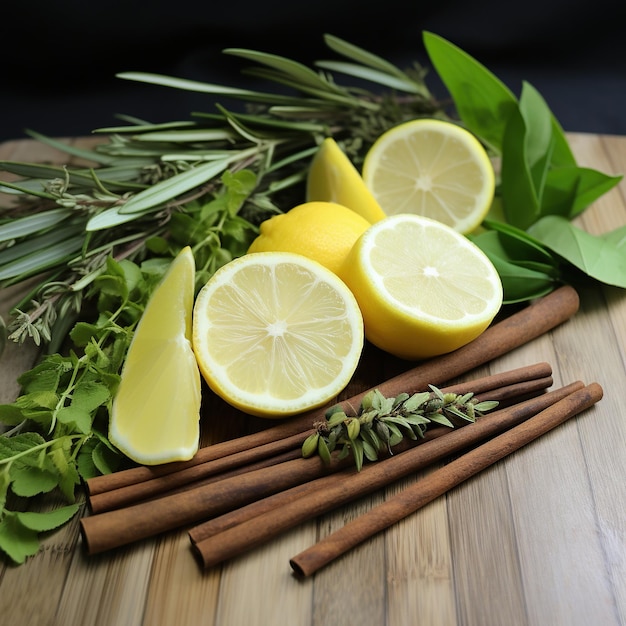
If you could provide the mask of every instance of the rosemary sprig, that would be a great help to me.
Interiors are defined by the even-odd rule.
[[[249,233],[269,215],[282,212],[301,202],[308,166],[319,143],[331,134],[357,163],[368,145],[390,125],[422,115],[444,115],[424,84],[423,72],[405,73],[382,59],[329,35],[325,40],[330,48],[350,59],[351,65],[315,70],[285,58],[244,49],[229,49],[224,52],[256,63],[252,71],[272,83],[290,86],[293,95],[245,90],[144,73],[122,73],[119,78],[244,100],[246,111],[233,113],[217,103],[215,112],[193,113],[192,119],[159,125],[125,116],[125,125],[95,130],[104,139],[90,150],[79,149],[30,131],[31,136],[73,156],[94,163],[93,167],[54,166],[32,163],[0,162],[0,169],[21,176],[20,182],[0,183],[0,191],[12,195],[19,201],[9,208],[0,209],[0,289],[36,276],[44,276],[28,297],[14,308],[7,322],[12,340],[21,342],[28,338],[46,344],[67,331],[56,324],[70,308],[78,315],[91,281],[104,268],[106,256],[139,261],[156,255],[149,243],[156,238],[170,243],[183,215],[195,220],[198,206],[210,203],[224,186],[224,176],[246,170],[254,176],[254,184],[242,199],[239,215],[248,225]],[[245,250],[242,237],[232,250],[226,244],[232,241],[232,220],[211,227],[215,262],[206,265],[207,272]],[[391,86],[408,94],[402,98],[338,84],[329,69],[371,81],[374,86]]]
[[[413,394],[402,393],[395,397],[386,397],[377,389],[370,391],[363,398],[356,415],[347,415],[340,405],[332,407],[327,411],[325,420],[315,424],[316,431],[305,440],[302,447],[302,453],[305,458],[318,454],[326,463],[330,462],[332,452],[337,449],[339,453],[338,459],[344,459],[352,452],[356,467],[360,471],[365,460],[376,461],[380,452],[385,449],[390,451],[406,437],[415,440],[422,438],[430,425],[435,424],[452,428],[460,424],[471,422],[499,405],[496,401],[487,401],[476,402],[473,393],[462,394],[444,393],[435,386],[430,385],[431,392],[421,392]]]

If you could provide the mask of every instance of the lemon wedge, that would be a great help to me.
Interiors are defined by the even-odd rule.
[[[363,180],[386,214],[411,213],[425,216],[439,221],[464,234],[471,232],[479,226],[490,209],[494,197],[495,179],[493,167],[486,151],[477,139],[468,131],[453,123],[434,119],[418,119],[400,124],[383,133],[374,143],[365,156],[363,167]]]
[[[333,202],[345,206],[359,214],[372,224],[385,217],[385,213],[366,185],[357,169],[333,138],[328,137],[322,142],[312,161],[307,175],[306,194],[307,201],[320,201]]]
[[[113,401],[109,426],[109,440],[122,452],[137,463],[151,465],[191,459],[198,449],[201,394],[201,379],[191,342],[195,265],[194,258],[190,248],[186,247],[175,258],[149,300],[133,336],[122,371],[120,384]]]
[[[281,418],[321,406],[339,394],[350,380],[359,362],[364,340],[362,316],[354,296],[337,276],[319,263],[301,255],[288,252],[257,252],[240,257],[221,267],[200,290],[194,307],[193,324],[193,345],[201,373],[212,390],[230,404],[250,414],[268,418]]]
[[[355,295],[363,314],[366,338],[383,350],[405,359],[421,359],[452,351],[470,342],[486,329],[501,308],[503,293],[499,275],[488,257],[474,244],[458,232],[438,221],[412,214],[397,214],[372,225],[357,241],[347,258],[340,275]]]

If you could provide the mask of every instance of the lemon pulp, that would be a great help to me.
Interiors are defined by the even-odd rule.
[[[362,311],[366,337],[380,348],[402,358],[421,359],[452,351],[473,340],[491,323],[502,303],[502,286],[498,273],[484,253],[464,236],[438,221],[411,214],[397,214],[371,226],[359,239],[348,256],[340,275],[355,295]]]
[[[286,252],[261,252],[240,257],[220,268],[199,292],[194,308],[193,344],[200,369],[210,388],[230,404],[251,414],[266,417],[284,417],[323,405],[338,394],[349,382],[358,364],[364,341],[362,316],[354,296],[337,276],[317,262],[297,254]]]
[[[195,265],[191,249],[187,246],[177,256],[153,293],[135,330],[122,371],[120,384],[113,401],[109,426],[109,439],[122,452],[136,462],[149,465],[191,459],[198,449],[201,394],[201,378],[191,344]]]
[[[376,140],[366,155],[363,167],[363,180],[387,215],[402,213],[412,213],[435,219],[465,234],[478,227],[490,209],[494,197],[495,183],[494,170],[487,153],[478,140],[468,131],[453,123],[434,119],[418,119],[403,123],[387,131]]]

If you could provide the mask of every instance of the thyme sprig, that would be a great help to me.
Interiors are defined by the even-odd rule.
[[[498,406],[498,402],[486,400],[477,403],[472,392],[461,395],[443,392],[435,386],[429,385],[432,392],[402,393],[395,397],[386,397],[377,389],[369,391],[363,398],[356,415],[348,415],[340,405],[332,407],[326,413],[325,420],[315,424],[316,432],[307,437],[302,446],[302,455],[307,458],[317,454],[328,464],[331,459],[331,452],[338,450],[338,459],[343,459],[352,453],[356,467],[360,471],[365,460],[376,461],[381,451],[386,450],[391,453],[393,448],[407,437],[413,440],[423,438],[428,427],[434,424],[451,428],[471,422]]]

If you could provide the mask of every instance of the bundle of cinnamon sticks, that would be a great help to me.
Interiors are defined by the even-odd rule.
[[[449,457],[461,453],[456,460],[444,465],[402,493],[353,522],[354,527],[332,535],[289,561],[294,573],[303,576],[310,575],[357,544],[414,511],[466,479],[598,401],[603,394],[599,384],[586,385],[578,381],[551,392],[552,370],[548,363],[539,363],[443,388],[457,394],[474,393],[476,400],[487,399],[497,400],[502,408],[460,428],[432,427],[420,441],[404,441],[380,459],[357,471],[351,458],[339,459],[335,454],[328,465],[318,457],[302,458],[301,446],[325,411],[314,411],[254,434],[202,448],[191,461],[152,467],[140,467],[92,479],[86,485],[91,515],[81,518],[81,534],[88,554],[95,554],[179,528],[188,527],[191,548],[204,569],[248,551],[292,527]],[[572,288],[564,287],[492,326],[472,343],[448,355],[433,359],[376,386],[386,396],[422,391],[430,385],[440,385],[530,341],[570,318],[578,308],[578,296]],[[343,402],[346,407],[359,405],[365,391]]]

